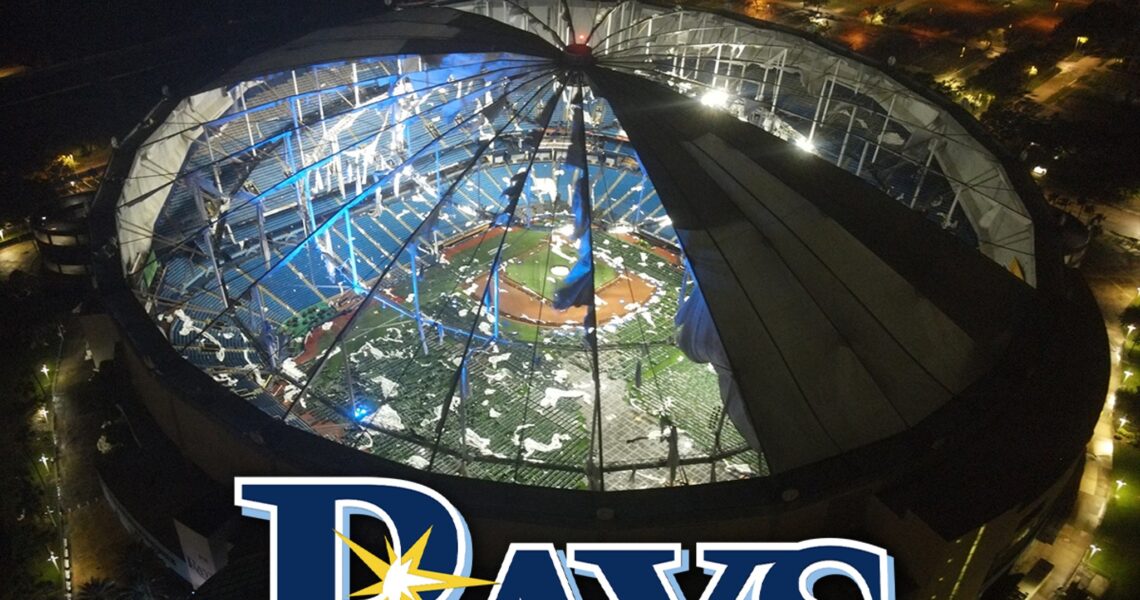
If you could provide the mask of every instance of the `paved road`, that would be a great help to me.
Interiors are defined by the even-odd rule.
[[[1105,215],[1104,230],[1136,239],[1140,239],[1140,213],[1129,208],[1112,205],[1098,205],[1095,211]]]
[[[120,578],[119,563],[131,541],[130,537],[104,499],[95,470],[96,444],[100,434],[99,404],[91,395],[92,363],[86,359],[86,344],[78,323],[69,323],[67,328],[55,383],[55,405],[61,467],[63,475],[63,504],[71,540],[71,564],[76,587],[93,578]]]
[[[15,270],[21,270],[27,273],[34,273],[38,254],[33,241],[28,240],[23,242],[5,245],[0,248],[0,280],[6,280]]]
[[[1042,113],[1047,114],[1058,112],[1057,101],[1061,100],[1066,90],[1079,83],[1081,79],[1096,71],[1103,70],[1108,59],[1090,56],[1078,57],[1070,56],[1068,60],[1063,60],[1057,63],[1061,71],[1035,88],[1030,94],[1030,98],[1044,107]]]

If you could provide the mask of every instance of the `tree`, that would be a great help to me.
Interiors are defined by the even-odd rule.
[[[167,600],[171,597],[165,593],[165,590],[157,580],[153,580],[146,576],[140,574],[139,576],[132,578],[118,596],[118,600]]]
[[[60,600],[64,597],[59,585],[42,579],[37,580],[21,572],[5,582],[5,586],[0,598],[7,600]]]
[[[1140,327],[1140,306],[1132,305],[1128,305],[1122,312],[1119,318],[1122,326],[1126,328],[1130,325]]]
[[[75,596],[75,600],[122,600],[125,591],[116,583],[110,579],[102,578],[96,578],[87,581],[80,587],[78,592]]]
[[[1077,36],[1084,36],[1089,40],[1081,48],[1081,52],[1102,53],[1111,55],[1120,53],[1122,49],[1134,43],[1139,30],[1140,10],[1134,3],[1116,2],[1099,0],[1093,2],[1084,10],[1073,14],[1065,19],[1054,31],[1054,37],[1068,50],[1074,49],[1074,42]]]
[[[123,554],[119,580],[123,582],[123,591],[119,598],[121,600],[167,600],[184,597],[186,593],[179,589],[181,582],[159,561],[150,548],[137,541],[127,547]]]

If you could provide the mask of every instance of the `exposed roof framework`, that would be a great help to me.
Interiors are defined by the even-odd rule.
[[[216,85],[186,99],[140,149],[119,203],[120,251],[141,299],[181,354],[241,396],[298,427],[425,470],[545,486],[617,489],[692,484],[789,470],[899,433],[921,421],[985,373],[1002,348],[1029,289],[982,255],[1034,282],[1033,226],[999,163],[950,116],[871,67],[833,54],[799,37],[700,13],[638,4],[480,2],[455,6],[502,22],[447,8],[411,9],[314,34],[244,63]]]
[[[532,32],[558,46],[585,32],[609,68],[661,81],[681,92],[722,108],[855,174],[915,210],[920,211],[1032,285],[1036,284],[1033,223],[1002,163],[942,107],[866,63],[839,54],[791,32],[746,23],[738,17],[633,1],[604,4],[578,1],[511,2],[489,0],[451,4]]]

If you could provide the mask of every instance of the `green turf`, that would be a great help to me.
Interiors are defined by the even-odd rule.
[[[1116,443],[1113,459],[1113,478],[1127,482],[1124,487],[1114,492],[1102,523],[1095,533],[1095,543],[1102,549],[1090,561],[1091,566],[1111,580],[1111,588],[1106,598],[1110,600],[1121,600],[1134,597],[1132,593],[1140,587],[1140,572],[1136,567],[1136,560],[1140,553],[1140,538],[1136,534],[1140,529],[1140,450],[1127,444]]]
[[[502,345],[485,352],[480,344],[467,358],[472,374],[469,392],[471,401],[454,405],[441,433],[441,446],[463,456],[441,452],[435,469],[447,473],[465,472],[470,477],[564,488],[582,488],[588,484],[583,473],[590,453],[590,416],[581,403],[567,402],[539,411],[547,388],[573,385],[556,378],[554,365],[564,365],[573,372],[589,372],[591,355],[574,343],[574,336],[504,318],[499,327],[503,339],[541,343],[540,347]],[[658,426],[662,416],[678,427],[693,444],[694,453],[728,452],[746,445],[731,426],[718,435],[719,391],[716,377],[706,366],[688,362],[668,340],[682,272],[673,264],[650,256],[649,248],[600,233],[597,247],[664,285],[662,300],[652,305],[655,327],[639,318],[604,332],[598,366],[608,379],[627,382],[624,397],[612,396],[613,408],[639,417],[633,421],[609,424],[616,439],[630,439]],[[318,419],[338,421],[353,408],[344,399],[351,397],[369,399],[387,394],[372,374],[381,374],[399,385],[398,393],[385,398],[386,405],[401,416],[401,435],[350,436],[350,441],[367,441],[370,451],[401,463],[424,455],[424,449],[433,445],[441,419],[442,399],[453,392],[455,360],[466,348],[462,336],[450,334],[441,339],[431,330],[425,339],[429,352],[422,352],[413,320],[373,305],[364,310],[343,342],[344,350],[331,356],[310,390],[306,409]],[[423,310],[464,331],[472,324],[485,325],[485,319],[472,320],[480,302],[473,287],[481,284],[502,237],[492,235],[449,256],[449,262],[425,268],[418,289]],[[507,277],[530,278],[528,287],[555,288],[546,278],[548,256],[567,266],[573,261],[548,251],[549,230],[513,230],[503,244],[503,259],[520,258]],[[660,459],[665,455],[643,447],[625,452],[622,444],[611,447],[610,464]],[[561,446],[523,457],[518,439],[530,439],[543,444],[559,435]],[[390,288],[393,295],[402,300],[410,294],[410,280],[401,272]],[[728,461],[763,471],[762,461],[752,452],[743,452]],[[350,376],[346,358],[368,342],[388,355],[358,354]],[[467,441],[467,430],[490,443],[491,457]],[[599,286],[618,276],[610,266],[599,270]],[[505,370],[514,375],[500,380],[482,376],[496,370]],[[400,354],[390,354],[400,346],[386,340],[396,334],[406,343]],[[611,474],[612,482],[629,480],[631,473]],[[542,464],[558,465],[564,469],[546,469]],[[326,336],[320,345],[325,348],[333,336]]]
[[[1088,561],[1092,567],[1110,579],[1111,586],[1105,600],[1121,600],[1134,597],[1134,591],[1140,587],[1140,572],[1136,568],[1136,559],[1140,554],[1140,494],[1140,449],[1135,445],[1138,432],[1135,424],[1140,423],[1140,402],[1136,397],[1140,377],[1134,375],[1118,386],[1115,416],[1126,418],[1128,425],[1117,430],[1121,437],[1114,445],[1112,479],[1125,482],[1125,486],[1118,490],[1114,484],[1110,488],[1112,493],[1104,519],[1095,534],[1095,543],[1102,549]],[[1127,334],[1123,347],[1123,369],[1140,374],[1140,346],[1137,342],[1140,333]]]
[[[546,262],[549,255],[550,267],[559,264],[569,267],[573,262],[548,251],[551,232],[541,229],[517,229],[510,232],[503,248],[503,261],[521,257],[521,262],[508,264],[505,268],[505,276],[533,290],[541,290],[543,296],[552,301],[556,287],[540,275],[549,271]],[[449,264],[432,266],[425,271],[419,284],[420,296],[425,312],[432,313],[431,300],[461,289],[459,267],[465,265],[485,268],[492,260],[499,247],[500,235],[481,237],[481,243],[465,249],[451,256]],[[374,306],[360,315],[345,342],[350,353],[355,351],[372,337],[371,332],[402,322],[405,318]],[[502,333],[511,339],[532,340],[541,333],[541,328],[531,324],[504,319],[501,325]],[[618,274],[612,267],[600,261],[596,263],[595,285],[599,288],[615,280]],[[600,232],[595,238],[598,245],[610,240],[613,245],[610,250],[630,254],[629,260],[638,251],[635,247]],[[404,278],[392,286],[395,296],[403,298],[411,293],[410,281]],[[343,367],[343,356],[337,355],[330,359],[325,371],[337,374]],[[328,348],[335,336],[325,334],[318,343],[318,351],[322,352]],[[571,246],[564,246],[562,252],[569,255],[574,251]],[[296,332],[297,337],[303,337],[304,333]]]
[[[574,249],[568,245],[562,247],[561,252],[570,258],[555,253],[548,243],[542,243],[523,256],[509,262],[502,271],[505,277],[548,300],[553,300],[562,278],[554,275],[551,271],[556,265],[571,269],[574,263],[573,256]],[[617,273],[613,268],[601,261],[595,261],[595,288],[600,289],[617,278]]]

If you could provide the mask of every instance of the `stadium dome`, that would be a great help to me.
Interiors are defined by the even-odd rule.
[[[264,412],[310,433],[422,471],[555,488],[616,491],[779,475],[910,431],[988,376],[1005,354],[1037,286],[1056,280],[1058,260],[1035,232],[1033,210],[1006,169],[961,115],[863,60],[777,27],[732,16],[646,4],[507,0],[409,8],[313,33],[250,59],[176,104],[138,147],[115,206],[120,266],[149,316],[182,357]]]

